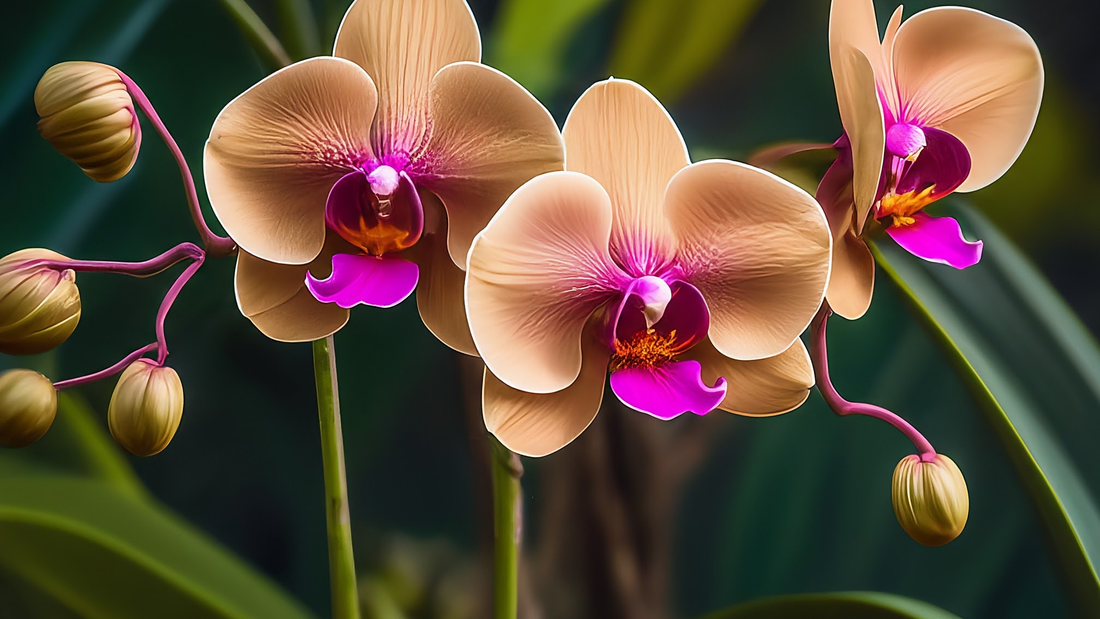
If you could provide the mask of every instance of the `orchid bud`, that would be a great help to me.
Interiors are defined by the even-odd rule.
[[[71,61],[57,64],[46,71],[35,89],[34,100],[40,119],[38,125],[40,133],[62,154],[77,164],[87,176],[99,182],[115,181],[126,175],[135,163],[141,140],[141,132],[133,101],[117,70],[107,65],[91,62]]]
[[[58,403],[57,391],[51,381],[44,376],[30,370],[14,369],[0,374],[0,444],[10,447],[23,447],[38,441],[50,428],[56,415]]]
[[[955,539],[962,531],[968,518],[969,502],[967,487],[961,471],[951,459],[938,453],[929,461],[922,460],[920,456],[910,455],[902,459],[895,469],[893,477],[892,500],[896,517],[904,530],[916,541],[927,546],[941,546]]]
[[[15,355],[41,353],[54,348],[64,342],[76,328],[81,316],[81,302],[73,270],[56,268],[43,265],[41,260],[66,261],[70,259],[49,250],[34,248],[19,251],[0,259],[0,352]]]
[[[149,359],[138,359],[124,370],[111,398],[108,411],[108,423],[111,434],[117,443],[131,453],[138,456],[149,456],[161,452],[172,439],[180,423],[183,409],[183,388],[177,373],[170,368],[158,365]]]

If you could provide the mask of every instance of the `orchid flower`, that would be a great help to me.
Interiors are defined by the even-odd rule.
[[[830,21],[830,57],[844,133],[835,145],[840,154],[818,187],[817,197],[826,212],[834,238],[833,272],[827,294],[829,304],[840,314],[854,320],[868,309],[873,291],[874,260],[863,238],[873,218],[900,247],[921,258],[962,269],[979,262],[983,244],[965,240],[956,219],[926,215],[923,208],[954,191],[969,192],[985,187],[1003,175],[1020,154],[1034,127],[1043,90],[1043,70],[1040,55],[1032,38],[1018,26],[979,11],[957,7],[926,9],[901,24],[902,6],[895,11],[880,42],[872,0],[833,0]]]
[[[506,75],[479,63],[481,51],[477,25],[465,0],[356,0],[347,11],[338,33],[333,56],[303,60],[272,74],[230,102],[215,120],[204,154],[205,180],[214,212],[241,249],[235,274],[239,309],[267,336],[282,341],[316,340],[333,333],[347,323],[350,308],[360,304],[389,308],[417,290],[417,304],[426,326],[449,347],[474,354],[461,297],[468,246],[513,190],[537,174],[563,169],[562,139],[551,116],[533,96]]]
[[[688,412],[702,415],[716,408],[757,417],[792,411],[806,399],[814,377],[800,336],[822,301],[829,271],[830,237],[822,210],[807,193],[767,172],[733,161],[713,160],[691,164],[681,133],[663,107],[643,87],[626,80],[608,80],[592,86],[577,102],[565,123],[566,170],[536,177],[518,189],[474,241],[468,260],[466,298],[472,336],[487,366],[483,394],[485,424],[511,451],[530,456],[543,456],[567,445],[589,425],[600,406],[609,369],[612,392],[627,406],[663,420]]]

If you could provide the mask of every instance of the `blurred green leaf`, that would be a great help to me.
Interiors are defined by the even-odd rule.
[[[86,401],[78,393],[62,392],[59,398],[58,415],[46,436],[34,445],[23,449],[0,451],[0,478],[20,477],[34,474],[53,475],[60,474],[91,477],[110,484],[121,492],[145,497],[146,490],[121,449],[113,441]]]
[[[956,615],[924,602],[900,596],[875,592],[840,592],[836,593],[806,594],[774,597],[754,601],[708,615],[704,619],[788,619],[812,617],[816,619],[959,619]]]
[[[0,480],[0,567],[48,594],[82,617],[93,619],[145,619],[152,616],[165,619],[223,618],[304,619],[311,615],[281,590],[185,523],[155,504],[119,491],[114,485],[75,478],[37,476],[25,478]]]
[[[279,40],[271,31],[245,0],[219,0],[241,33],[269,70],[275,70],[291,64],[291,59]]]
[[[673,2],[666,0],[635,0],[628,2],[609,62],[610,75],[639,82],[667,105],[680,96],[717,62],[760,7],[762,0],[684,0]]]
[[[315,14],[309,0],[276,0],[280,27],[287,50],[294,60],[299,60],[321,54],[320,32]]]
[[[501,4],[489,51],[489,63],[515,79],[538,97],[548,96],[560,84],[567,72],[565,53],[569,42],[586,20],[602,8],[608,5],[610,0],[559,0],[550,3],[525,0],[504,0]]]
[[[1096,469],[1096,450],[1092,448],[1100,407],[1100,351],[1069,308],[1011,243],[974,210],[960,206],[951,210],[966,229],[985,241],[983,262],[961,273],[914,258],[889,242],[876,247],[876,260],[890,279],[905,296],[918,319],[941,345],[986,413],[986,419],[1008,453],[1018,475],[1037,508],[1052,544],[1054,556],[1078,609],[1090,615],[1100,614],[1100,582],[1095,565],[1100,553],[1100,515],[1092,489],[1080,471]]]

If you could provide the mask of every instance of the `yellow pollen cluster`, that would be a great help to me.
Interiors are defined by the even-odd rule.
[[[919,192],[913,191],[902,194],[889,193],[881,199],[878,218],[889,216],[893,217],[893,225],[899,226],[912,224],[916,221],[912,216],[937,199],[931,195],[935,188],[934,184]]]
[[[640,332],[627,341],[616,340],[615,349],[611,361],[611,371],[625,368],[646,367],[657,367],[673,360],[676,353],[676,330],[671,331],[667,336],[658,333],[652,329],[648,329],[644,332]]]

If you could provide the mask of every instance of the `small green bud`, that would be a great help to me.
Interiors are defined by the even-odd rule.
[[[180,423],[183,409],[183,388],[177,373],[169,367],[159,366],[149,359],[139,359],[126,368],[120,378],[110,401],[108,413],[108,423],[111,434],[117,443],[131,453],[138,456],[149,456],[161,452],[174,437]]]
[[[18,251],[0,259],[0,352],[14,355],[35,354],[51,350],[65,341],[76,328],[81,316],[81,304],[74,271],[51,268],[33,262],[41,260],[68,261],[66,257],[48,250],[35,248]]]
[[[922,461],[918,455],[909,455],[900,461],[893,474],[892,499],[895,514],[903,529],[916,541],[927,546],[941,546],[955,539],[964,529],[968,517],[969,503],[967,487],[961,471],[951,459],[938,453],[931,461]]]
[[[0,374],[0,444],[10,447],[23,447],[38,441],[50,428],[56,415],[58,402],[57,392],[51,381],[44,376],[30,370],[14,369]]]
[[[48,69],[39,82],[34,94],[35,105],[40,117],[38,127],[41,134],[62,154],[78,165],[88,177],[99,182],[111,182],[125,176],[136,162],[142,134],[131,97],[116,68],[93,62],[71,61],[57,64]]]

